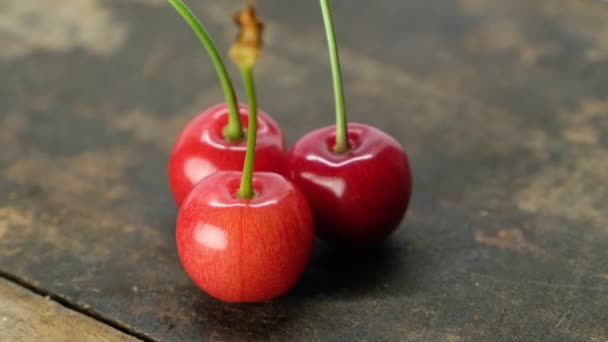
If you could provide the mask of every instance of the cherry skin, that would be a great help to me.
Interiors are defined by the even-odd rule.
[[[254,174],[253,184],[257,196],[251,199],[242,199],[237,195],[242,173],[226,171],[213,174],[196,185],[179,210],[176,233],[178,252],[185,271],[198,286],[214,298],[227,302],[263,302],[277,297],[288,291],[300,277],[309,261],[314,238],[312,214],[303,194],[284,177],[275,173],[259,172]]]
[[[386,237],[397,228],[404,216],[410,201],[412,186],[412,178],[408,158],[399,143],[389,135],[373,127],[357,123],[349,123],[348,127],[349,149],[346,153],[340,154],[333,151],[336,139],[335,126],[325,127],[309,133],[297,142],[290,151],[286,160],[286,171],[288,176],[307,198],[313,212],[316,232],[321,238],[338,244],[354,246],[364,246],[378,242]]]
[[[171,152],[168,169],[170,186],[178,208],[196,184],[204,178],[218,171],[232,171],[242,170],[246,151],[246,139],[235,142],[229,141],[224,138],[223,131],[228,122],[228,107],[224,104],[218,104],[198,115],[187,124],[180,134]],[[282,173],[285,154],[285,138],[277,123],[266,113],[259,111],[255,165],[255,171],[265,171]],[[248,122],[248,108],[240,104],[239,109],[243,125],[246,129]]]

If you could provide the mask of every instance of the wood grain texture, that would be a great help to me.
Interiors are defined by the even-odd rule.
[[[139,341],[136,339],[82,314],[67,308],[49,299],[36,294],[13,283],[0,278],[0,341],[24,342],[35,341],[54,341],[59,342],[82,341],[100,342]]]
[[[15,277],[148,336],[163,341],[219,340],[328,341],[608,341],[608,91],[608,3],[594,0],[428,0],[332,1],[344,67],[350,119],[374,124],[399,139],[410,155],[415,179],[411,209],[401,228],[382,248],[359,255],[344,255],[318,242],[310,267],[296,288],[280,300],[256,305],[226,305],[210,299],[192,284],[180,267],[174,240],[175,209],[166,182],[166,162],[175,136],[190,117],[223,99],[214,71],[190,30],[163,0],[86,0],[81,17],[69,11],[52,11],[31,1],[7,0],[3,16],[46,17],[53,28],[27,26],[28,20],[1,21],[0,42],[17,37],[10,50],[0,48],[0,268]],[[291,143],[311,129],[332,123],[333,105],[330,74],[318,5],[315,1],[264,0],[258,3],[268,26],[265,51],[257,75],[261,107],[278,119]],[[190,1],[224,51],[236,32],[228,16],[238,7],[237,1]],[[55,0],[58,7],[69,8],[81,0]],[[88,27],[70,35],[70,27]]]

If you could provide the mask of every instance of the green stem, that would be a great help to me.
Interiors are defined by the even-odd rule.
[[[253,176],[255,157],[255,153],[257,133],[257,101],[255,88],[255,84],[252,66],[242,66],[240,67],[249,105],[249,115],[247,141],[247,147],[243,171],[239,194],[240,198],[250,199],[256,196],[253,188]]]
[[[238,108],[236,95],[231,81],[226,68],[218,51],[213,41],[206,30],[201,23],[186,5],[180,0],[168,0],[171,5],[179,12],[195,33],[206,49],[212,61],[220,80],[225,98],[229,111],[229,122],[227,126],[224,130],[224,135],[227,140],[237,141],[244,138],[241,120]]]
[[[348,151],[349,147],[347,133],[347,120],[344,95],[342,75],[340,64],[340,60],[331,10],[329,4],[329,0],[320,0],[327,38],[331,65],[336,109],[336,144],[333,150],[337,153],[344,153]]]

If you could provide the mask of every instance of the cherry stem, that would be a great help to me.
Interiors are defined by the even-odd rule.
[[[241,65],[240,69],[246,91],[249,108],[248,123],[247,146],[243,171],[239,192],[240,198],[249,199],[255,197],[255,192],[253,186],[253,175],[255,159],[255,155],[257,132],[257,102],[254,77],[253,72],[253,67],[249,65]]]
[[[336,112],[336,143],[333,150],[337,153],[345,153],[350,149],[347,135],[347,118],[345,104],[342,75],[340,60],[332,15],[328,0],[320,0],[326,32],[329,51],[332,73]]]
[[[219,77],[229,112],[229,121],[223,132],[226,139],[232,141],[238,141],[244,139],[244,134],[235,93],[234,88],[220,54],[209,34],[198,19],[186,5],[180,0],[167,0],[181,15],[190,26],[206,49],[211,59],[217,73]]]

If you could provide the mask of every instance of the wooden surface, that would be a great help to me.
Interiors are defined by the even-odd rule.
[[[43,297],[22,288],[5,280],[0,279],[0,341],[24,342],[31,341],[51,341],[58,342],[81,341],[94,341],[98,342],[107,341],[136,341],[136,339],[119,331],[109,327],[91,318],[62,306],[51,299]]]
[[[409,152],[415,179],[411,209],[400,230],[379,250],[356,256],[340,255],[318,242],[311,265],[297,287],[282,299],[258,305],[226,305],[210,299],[193,285],[179,266],[174,240],[175,211],[166,180],[167,156],[177,132],[192,116],[222,99],[216,77],[203,51],[181,19],[162,0],[3,0],[0,4],[0,263],[2,275],[55,297],[115,327],[146,339],[164,341],[230,340],[360,341],[608,341],[608,4],[595,0],[424,0],[334,0],[351,119],[375,124],[397,138]],[[322,25],[316,1],[259,0],[268,28],[266,52],[257,73],[261,106],[281,123],[291,144],[308,130],[332,123],[333,100]],[[224,49],[236,33],[228,17],[241,1],[190,1]]]

